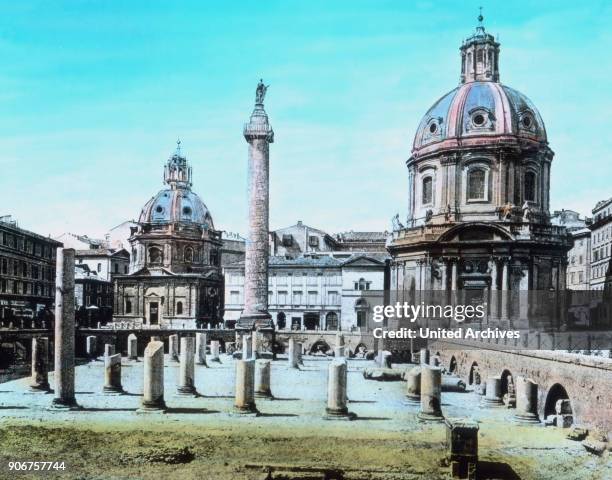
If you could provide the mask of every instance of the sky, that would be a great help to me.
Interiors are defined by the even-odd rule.
[[[163,166],[179,139],[194,171],[194,189],[210,209],[217,229],[246,234],[247,145],[241,131],[252,110],[256,84],[261,76],[269,86],[265,104],[276,138],[270,149],[270,228],[277,229],[301,221],[329,232],[389,229],[392,215],[406,216],[408,160],[416,127],[430,106],[459,83],[459,43],[475,30],[478,7],[482,5],[486,30],[500,37],[500,81],[526,94],[537,105],[546,125],[550,147],[556,152],[551,175],[551,209],[574,209],[587,216],[597,201],[612,196],[610,114],[612,29],[612,3],[608,1],[369,1],[353,0],[263,1],[0,1],[0,215],[12,215],[23,228],[54,236],[67,232],[99,236],[125,220],[137,218],[143,204],[162,188]]]

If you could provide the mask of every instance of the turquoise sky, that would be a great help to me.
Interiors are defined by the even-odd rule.
[[[610,115],[612,2],[606,1],[505,2],[316,1],[39,1],[0,1],[0,214],[12,214],[24,227],[44,234],[70,232],[98,235],[126,219],[135,218],[146,201],[162,187],[162,167],[180,137],[194,171],[194,188],[211,210],[217,229],[246,232],[246,145],[241,129],[252,109],[255,85],[261,76],[270,86],[265,104],[277,137],[271,148],[271,229],[302,221],[329,231],[387,229],[394,214],[406,215],[407,179],[405,164],[419,120],[434,101],[459,83],[459,43],[474,30],[479,4],[483,4],[486,30],[499,35],[501,81],[525,93],[538,107],[546,123],[550,144],[556,154],[552,171],[551,208],[570,208],[588,214],[596,201],[612,196]]]

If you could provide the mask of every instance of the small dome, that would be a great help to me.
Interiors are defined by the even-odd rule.
[[[490,81],[476,81],[463,84],[440,98],[428,111],[420,122],[414,141],[413,148],[415,153],[422,149],[427,153],[434,144],[437,149],[453,148],[471,138],[480,137],[478,144],[482,144],[482,137],[514,137],[541,143],[547,143],[545,127],[539,112],[528,98],[520,92],[499,83]]]
[[[178,222],[196,224],[206,229],[214,229],[212,218],[208,209],[197,194],[187,189],[164,189],[159,192],[150,200],[146,203],[141,212],[139,218],[138,223],[143,224],[166,224]]]

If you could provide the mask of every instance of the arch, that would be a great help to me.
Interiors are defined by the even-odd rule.
[[[571,407],[571,400],[565,388],[560,384],[556,382],[548,391],[546,398],[544,408],[544,416],[545,420],[549,415],[556,415],[555,407],[558,400],[570,400],[570,413],[574,410]]]
[[[325,322],[326,330],[339,330],[338,316],[336,312],[328,312],[325,318]]]
[[[366,358],[368,351],[367,345],[366,345],[362,342],[356,346],[354,353],[355,357],[360,358]]]
[[[470,368],[468,380],[469,385],[479,385],[481,382],[481,377],[480,375],[478,363],[474,361],[471,366]]]
[[[318,356],[327,355],[329,351],[331,353],[332,349],[328,343],[321,339],[313,343],[309,350],[309,354],[312,355],[320,355]]]
[[[465,231],[476,230],[483,232],[489,232],[493,234],[497,234],[501,239],[503,241],[508,241],[513,240],[511,234],[502,227],[495,225],[482,222],[472,222],[458,225],[452,227],[446,231],[438,238],[437,242],[439,243],[452,241],[456,236]]]
[[[284,329],[286,326],[286,316],[284,312],[279,312],[277,315],[277,328],[280,329]]]
[[[178,301],[176,304],[176,314],[178,315],[182,315],[183,313],[183,305],[182,301]]]
[[[453,355],[450,360],[449,365],[449,373],[456,373],[457,369],[457,362],[455,356]]]

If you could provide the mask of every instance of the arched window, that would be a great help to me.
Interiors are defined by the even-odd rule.
[[[469,171],[467,177],[467,200],[485,200],[485,187],[486,173],[484,169],[480,168],[474,168]]]
[[[192,248],[190,247],[186,247],[184,253],[184,258],[185,262],[192,263],[194,258],[194,252]]]
[[[131,300],[127,299],[126,298],[125,305],[125,312],[126,314],[130,314],[132,311],[132,305]]]
[[[149,248],[149,263],[152,264],[161,264],[163,261],[163,256],[162,251],[160,248],[156,247],[153,247]]]
[[[536,173],[529,171],[525,173],[524,180],[524,197],[525,201],[531,201],[536,202]]]
[[[182,315],[183,313],[183,303],[180,301],[178,301],[176,305],[176,314],[178,315]]]
[[[429,176],[422,179],[422,204],[425,205],[433,203],[433,177]]]
[[[329,330],[338,330],[338,317],[337,313],[333,312],[328,312],[326,316],[326,329]]]
[[[359,281],[355,282],[354,283],[354,289],[357,290],[369,290],[370,282],[366,281],[364,278],[360,278]]]

